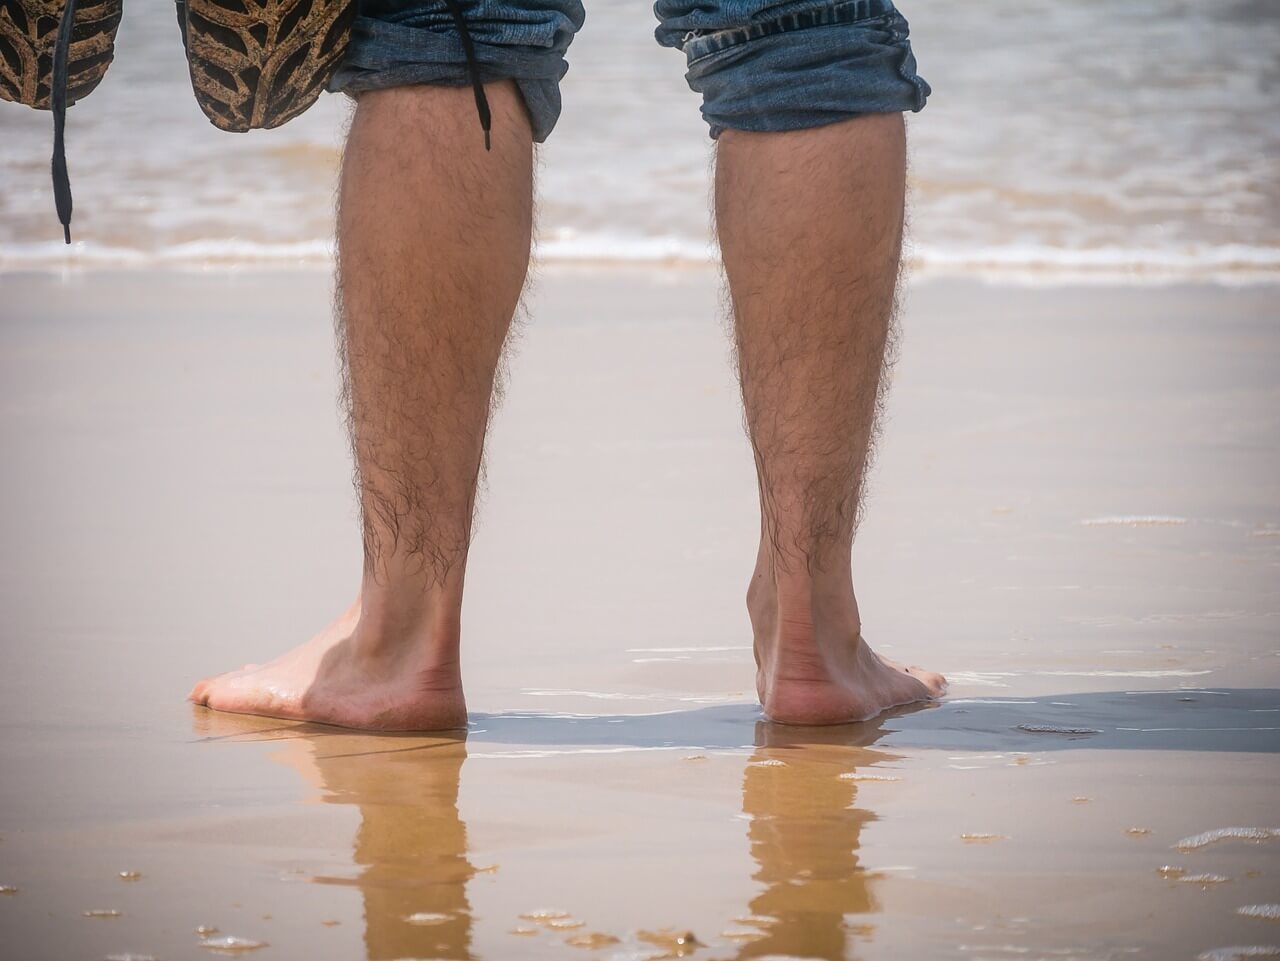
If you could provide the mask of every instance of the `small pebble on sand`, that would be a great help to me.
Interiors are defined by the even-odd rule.
[[[1157,873],[1165,878],[1172,879],[1181,878],[1186,872],[1184,867],[1172,865],[1164,865],[1156,869]]]
[[[995,841],[1007,839],[1007,836],[989,833],[965,833],[960,835],[960,838],[963,842],[971,844],[982,844],[995,842]]]
[[[558,919],[552,919],[545,922],[545,926],[551,929],[558,930],[570,930],[585,927],[585,922],[569,918],[562,918]]]
[[[17,894],[19,890],[18,887],[10,885],[0,885],[0,896],[12,896]]]
[[[518,936],[533,936],[539,934],[539,929],[534,927],[524,926],[519,926],[509,931],[510,934]]]
[[[596,932],[573,935],[566,939],[565,943],[572,946],[590,949],[596,949],[615,944],[620,943],[620,939],[612,935]]]
[[[202,938],[207,938],[219,933],[219,929],[215,926],[201,925],[195,929],[195,934]]]
[[[678,956],[691,952],[702,945],[693,932],[686,929],[662,929],[655,931],[642,930],[637,933],[637,937],[641,940],[675,952]]]
[[[1148,836],[1153,832],[1149,829],[1140,827],[1130,827],[1125,830],[1126,835],[1134,837],[1141,837]]]
[[[143,876],[140,872],[133,870],[118,871],[118,878],[123,881],[132,882],[140,880]]]
[[[324,919],[320,921],[321,925],[328,927],[338,926],[341,922],[336,919]]]

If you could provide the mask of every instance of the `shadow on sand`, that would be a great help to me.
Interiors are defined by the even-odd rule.
[[[1199,689],[1143,692],[1092,692],[1037,698],[966,698],[900,708],[867,722],[823,728],[793,728],[800,740],[825,743],[876,744],[886,748],[1004,751],[1044,751],[1076,748],[1280,753],[1280,689]],[[756,705],[736,704],[644,715],[580,715],[510,712],[472,715],[469,741],[537,746],[578,745],[723,749],[758,747],[754,726],[761,716]]]

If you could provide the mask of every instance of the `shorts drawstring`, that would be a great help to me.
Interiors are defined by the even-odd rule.
[[[479,120],[484,134],[485,149],[490,150],[491,112],[481,79],[473,42],[467,24],[466,19],[457,0],[444,0],[456,24],[463,47],[466,60],[467,69],[473,90]]]
[[[53,59],[51,102],[54,124],[54,141],[51,168],[56,210],[64,231],[65,244],[71,244],[70,225],[73,205],[65,152],[64,134],[67,102],[68,62],[76,9],[76,0],[67,0],[59,25]]]

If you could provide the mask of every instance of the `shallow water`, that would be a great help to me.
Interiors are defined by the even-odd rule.
[[[375,736],[280,721],[219,715],[181,701],[194,678],[279,651],[346,605],[360,567],[345,446],[338,425],[324,274],[10,276],[0,323],[1,542],[0,873],[3,942],[25,958],[199,958],[261,942],[245,958],[443,958],[1192,959],[1220,949],[1280,944],[1275,922],[1244,909],[1280,901],[1280,696],[1277,379],[1280,357],[1273,288],[1035,291],[938,282],[911,289],[887,430],[855,561],[868,636],[887,652],[949,673],[952,693],[942,704],[826,731],[784,728],[759,721],[741,595],[754,553],[756,502],[709,272],[603,274],[551,269],[539,280],[496,427],[465,615],[470,727],[465,737]],[[1098,518],[1155,518],[1183,523],[1089,523]]]
[[[1016,269],[1039,273],[1141,271],[1175,275],[1280,271],[1280,111],[1275,110],[1280,8],[1264,0],[1079,2],[972,0],[960,9],[939,0],[909,0],[900,5],[910,19],[920,69],[936,91],[926,111],[911,118],[914,260],[939,270]],[[119,36],[119,55],[101,88],[71,111],[68,142],[76,205],[74,262],[135,264],[311,260],[326,257],[332,232],[331,197],[347,102],[328,96],[305,116],[279,130],[229,136],[207,124],[191,95],[169,0],[129,0]],[[708,258],[708,139],[679,54],[654,44],[651,4],[620,0],[591,0],[586,27],[571,49],[563,121],[544,150],[540,176],[542,257],[615,261]],[[48,184],[50,117],[0,102],[0,267],[66,263]]]
[[[165,816],[58,819],[11,815],[4,837],[4,870],[24,883],[4,905],[6,929],[29,958],[103,955],[126,950],[168,958],[200,956],[197,945],[270,957],[465,958],[566,957],[566,944],[604,958],[731,957],[859,958],[1186,957],[1247,938],[1275,939],[1264,920],[1241,911],[1275,896],[1276,843],[1228,840],[1212,850],[1180,851],[1173,846],[1182,830],[1273,815],[1276,757],[1158,750],[1096,751],[1083,744],[1046,755],[1030,742],[969,768],[941,747],[897,746],[917,718],[952,707],[824,732],[794,731],[759,722],[745,706],[729,717],[699,717],[707,708],[656,716],[621,715],[628,725],[611,743],[640,749],[678,725],[684,734],[667,748],[607,755],[567,749],[552,759],[531,750],[561,721],[533,716],[493,739],[488,716],[475,717],[469,737],[380,737],[195,711],[182,749],[171,751],[164,776],[143,779],[136,801],[166,807]],[[90,900],[115,905],[109,930],[69,917]],[[144,866],[146,880],[122,886],[112,872],[122,860]],[[890,771],[895,783],[855,783],[847,776]],[[1088,806],[1070,803],[1082,785],[1095,794]],[[1171,861],[1196,875],[1164,877]],[[1280,691],[1247,693],[1277,703]],[[219,930],[202,941],[198,924]]]

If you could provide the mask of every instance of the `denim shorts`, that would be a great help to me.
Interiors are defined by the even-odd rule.
[[[906,21],[890,0],[657,0],[657,42],[685,53],[689,86],[703,97],[702,113],[714,138],[724,130],[782,131],[821,126],[867,113],[920,111],[931,90],[917,73]],[[566,51],[586,18],[581,0],[461,0],[483,82],[511,80],[517,84],[527,109],[536,142],[545,141],[561,113],[560,81],[567,71]],[[444,0],[360,0],[349,53],[328,89],[347,93],[414,84],[464,85],[470,82],[461,40]]]

